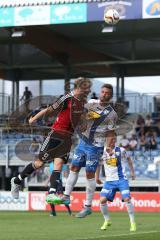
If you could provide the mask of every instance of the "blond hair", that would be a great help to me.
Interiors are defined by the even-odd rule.
[[[76,79],[74,83],[74,89],[80,88],[83,87],[83,88],[87,87],[91,87],[92,84],[90,79],[88,78],[82,77],[80,77]]]

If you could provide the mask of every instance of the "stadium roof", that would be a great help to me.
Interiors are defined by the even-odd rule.
[[[6,7],[23,6],[27,6],[42,5],[53,4],[57,4],[74,3],[78,3],[95,2],[103,2],[107,0],[1,0],[0,3],[0,7]]]
[[[160,27],[160,18],[152,19],[130,20],[121,19],[115,27],[115,31],[106,33],[101,33],[104,26],[104,22],[100,21],[71,24],[56,24],[33,26],[25,26],[21,29],[25,32],[24,36],[17,38],[13,38],[12,34],[16,27],[9,27],[1,28],[0,35],[0,77],[6,79],[14,79],[18,76],[22,79],[56,79],[66,77],[66,71],[72,77],[85,75],[91,77],[108,77],[120,75],[131,76],[145,76],[160,75]],[[41,3],[58,3],[81,2],[84,0],[56,0],[58,1],[50,0],[0,0],[1,5],[5,3],[10,4],[24,4],[28,3],[32,4]]]
[[[160,19],[148,19],[146,20],[120,21],[116,27],[116,31],[111,33],[102,33],[102,22],[98,22],[73,24],[66,24],[39,26],[28,26],[24,28],[25,36],[20,38],[15,38],[11,37],[12,28],[2,28],[0,32],[0,78],[13,79],[13,72],[18,70],[21,79],[53,79],[64,78],[67,70],[72,78],[84,75],[91,77],[106,77],[117,76],[117,74],[123,74],[126,76],[147,76],[160,75],[160,28],[156,27],[160,25]]]

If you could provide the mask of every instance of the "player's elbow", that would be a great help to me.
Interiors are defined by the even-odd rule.
[[[53,111],[54,111],[52,107],[50,107],[52,106],[48,107],[45,109],[44,110],[44,114],[51,115],[49,114],[53,113]]]

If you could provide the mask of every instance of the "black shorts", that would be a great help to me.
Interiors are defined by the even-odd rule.
[[[39,159],[43,161],[44,162],[49,162],[54,160],[54,158],[62,158],[65,164],[66,162],[67,164],[68,160],[70,151],[72,143],[71,138],[71,136],[72,135],[59,133],[53,130],[51,130],[48,134],[48,135],[42,144],[41,149],[40,147]]]

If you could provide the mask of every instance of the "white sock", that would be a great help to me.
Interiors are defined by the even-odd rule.
[[[87,179],[86,188],[86,197],[85,206],[90,206],[92,205],[92,201],[94,196],[94,194],[96,187],[96,183],[95,178],[91,179]]]
[[[128,213],[130,219],[130,223],[134,223],[135,222],[134,215],[134,207],[132,203],[133,202],[125,202]]]
[[[18,175],[18,179],[22,181],[23,180],[20,174]]]
[[[69,175],[66,181],[65,190],[64,194],[66,195],[70,195],[78,179],[79,172],[76,172],[70,171]]]
[[[100,204],[100,208],[101,212],[103,215],[104,219],[108,221],[110,218],[109,219],[108,207],[107,203],[103,203],[105,204]]]

